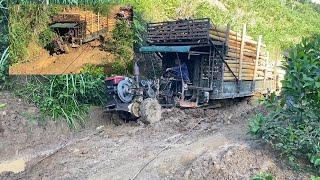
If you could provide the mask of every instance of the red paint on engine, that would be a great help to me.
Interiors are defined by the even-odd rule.
[[[104,80],[108,81],[112,81],[114,83],[112,84],[117,84],[122,80],[126,79],[125,78],[124,76],[115,76],[111,77],[108,77]]]

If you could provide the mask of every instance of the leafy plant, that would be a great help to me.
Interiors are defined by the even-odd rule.
[[[48,26],[51,20],[51,16],[61,11],[60,6],[55,5],[47,6],[43,4],[28,2],[27,1],[23,4],[19,4],[11,5],[9,9],[9,15],[10,19],[9,24],[9,40],[10,48],[9,52],[10,56],[10,64],[18,63],[22,61],[25,62],[28,56],[29,46],[28,48],[29,43],[33,41],[38,43],[44,47],[52,38],[54,34],[49,30]]]
[[[104,46],[105,50],[113,52],[115,54],[116,58],[115,62],[112,65],[112,74],[122,75],[127,74],[132,74],[133,66],[133,59],[134,53],[133,49],[134,39],[134,32],[131,26],[127,21],[123,20],[117,20],[116,26],[115,27],[112,32],[112,38],[105,42]]]
[[[39,38],[38,39],[40,40],[38,40],[41,46],[45,48],[53,39],[55,36],[55,34],[51,29],[47,28],[39,34]]]
[[[310,161],[312,163],[316,166],[320,166],[320,156],[311,156]]]
[[[274,179],[273,175],[265,172],[261,172],[255,175],[250,177],[250,180],[273,180]]]
[[[319,156],[320,152],[320,116],[319,112],[320,106],[320,36],[316,34],[314,37],[305,39],[299,44],[292,48],[286,64],[284,66],[286,73],[283,83],[282,98],[278,100],[272,96],[268,100],[264,102],[265,107],[269,113],[265,118],[265,121],[258,121],[250,125],[250,127],[257,127],[252,129],[253,133],[257,129],[259,136],[266,141],[273,145],[273,147],[279,150],[288,157],[289,162],[296,167],[306,169],[312,172],[316,175],[319,175],[320,171],[320,160]],[[301,164],[301,159],[309,159],[303,164]]]
[[[0,83],[6,82],[5,81],[8,75],[8,63],[9,55],[8,50],[9,52],[8,43],[8,26],[7,28],[8,22],[8,13],[6,1],[0,1],[0,32],[1,30],[0,39]]]
[[[90,105],[102,105],[105,99],[104,84],[104,74],[94,75],[85,73],[76,75],[72,74],[68,75],[44,76],[40,77],[33,76],[27,81],[23,88],[16,88],[16,94],[27,99],[37,105],[40,111],[43,116],[50,116],[54,119],[58,119],[60,118],[65,119],[68,125],[72,128],[76,128],[84,124],[87,112]]]
[[[2,109],[6,107],[6,104],[4,104],[0,103],[0,109]]]
[[[311,179],[312,180],[320,180],[320,177],[314,176],[312,174]]]
[[[254,117],[250,119],[249,124],[249,129],[251,134],[253,135],[257,135],[261,134],[261,130],[263,125],[265,122],[265,117],[260,113],[259,113],[254,116]]]
[[[8,75],[8,58],[9,54],[8,51],[9,47],[8,46],[6,50],[5,48],[5,50],[2,54],[0,58],[0,82],[4,82],[6,79]]]
[[[103,74],[104,74],[104,67],[90,64],[86,64],[81,71],[81,73],[86,74],[91,74],[91,75],[99,77],[100,76]]]

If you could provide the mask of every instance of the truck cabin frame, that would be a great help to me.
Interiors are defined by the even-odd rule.
[[[69,43],[74,43],[81,44],[83,40],[86,36],[86,31],[87,31],[86,27],[87,25],[86,21],[80,19],[80,15],[78,14],[60,14],[53,17],[53,21],[50,27],[56,34],[62,38],[64,42]]]

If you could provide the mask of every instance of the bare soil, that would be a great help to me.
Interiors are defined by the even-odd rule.
[[[86,127],[78,130],[69,130],[62,121],[52,121],[48,119],[43,123],[39,123],[39,113],[37,108],[15,97],[10,92],[0,92],[0,103],[5,103],[6,107],[0,110],[0,166],[10,164],[17,173],[9,172],[1,172],[0,179],[131,179],[141,170],[135,179],[248,179],[251,175],[261,172],[268,172],[272,174],[278,179],[311,179],[309,174],[294,171],[290,169],[279,155],[268,146],[257,141],[247,134],[247,126],[248,120],[258,108],[248,99],[240,101],[231,101],[220,108],[214,109],[164,109],[161,121],[154,124],[146,125],[133,121],[124,123],[118,126],[114,125],[110,114],[105,113],[103,109],[95,107],[91,109]]]
[[[114,55],[108,52],[102,50],[97,46],[99,45],[95,40],[94,42],[80,46],[81,47],[75,48],[69,47],[70,51],[68,54],[63,54],[57,55],[55,54],[51,56],[47,51],[33,44],[32,48],[29,48],[32,55],[32,59],[27,61],[23,63],[15,64],[9,67],[9,75],[36,75],[40,74],[44,75],[69,74],[80,73],[84,66],[88,64],[97,65],[102,65],[110,63],[114,61]],[[36,51],[31,49],[37,49]]]

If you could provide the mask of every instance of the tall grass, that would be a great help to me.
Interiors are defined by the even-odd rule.
[[[8,51],[9,47],[8,46],[2,54],[0,58],[0,82],[4,82],[6,79],[8,75],[8,58],[9,54]]]
[[[8,44],[8,28],[7,26],[8,20],[7,1],[3,0],[0,0],[0,43],[0,83],[5,81],[7,76],[8,76],[8,60],[9,56],[8,49],[9,51]]]
[[[85,74],[71,74],[67,75],[45,76],[34,76],[28,77],[28,81],[26,83],[19,85],[23,87],[17,88],[17,83],[14,83],[15,89],[19,89],[14,92],[19,96],[23,97],[35,104],[39,108],[42,115],[45,116],[49,116],[54,119],[65,119],[70,128],[76,128],[83,125],[86,120],[87,111],[91,105],[103,105],[105,100],[104,83],[104,76],[95,74],[83,73]]]
[[[51,20],[51,16],[61,11],[60,6],[53,6],[47,7],[41,4],[35,3],[28,3],[30,4],[15,5],[11,5],[9,8],[10,17],[9,26],[9,42],[11,47],[9,51],[10,55],[10,64],[28,61],[29,57],[29,43],[36,43],[40,46],[44,46],[53,39],[53,35],[48,28],[49,24]]]

